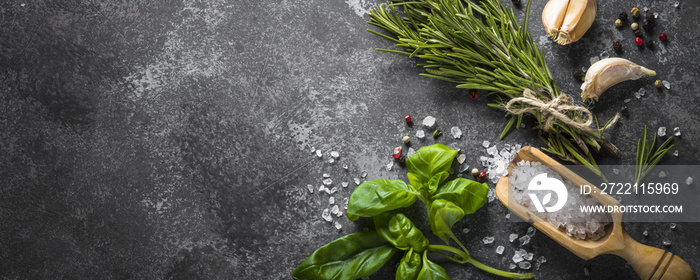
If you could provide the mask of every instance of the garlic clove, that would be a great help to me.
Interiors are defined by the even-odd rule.
[[[545,31],[558,43],[564,45],[577,41],[584,35],[591,26],[595,18],[597,11],[597,0],[550,0],[546,5],[542,14],[542,20],[545,27]]]
[[[584,82],[581,86],[581,97],[584,102],[588,102],[592,99],[597,101],[602,93],[609,88],[621,82],[628,80],[635,80],[645,76],[655,76],[656,72],[636,64],[628,60],[615,57],[601,60],[593,64],[587,71]]]
[[[567,8],[569,4],[569,0],[550,0],[545,6],[542,15],[542,20],[547,34],[555,40],[559,33],[559,28],[561,27],[567,12]]]

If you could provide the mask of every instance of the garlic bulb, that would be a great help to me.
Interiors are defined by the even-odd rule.
[[[597,10],[597,4],[596,0],[550,0],[546,5],[542,14],[542,20],[546,31],[558,44],[565,45],[579,40],[591,26],[595,18]]]
[[[593,64],[587,71],[584,82],[581,86],[582,91],[581,96],[584,102],[588,102],[592,99],[597,101],[601,94],[606,90],[614,85],[627,80],[635,80],[645,76],[655,76],[656,72],[636,64],[628,60],[620,58],[614,57],[601,60]]]

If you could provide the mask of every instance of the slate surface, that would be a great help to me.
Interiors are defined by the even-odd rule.
[[[319,246],[345,234],[369,227],[368,220],[353,223],[340,216],[341,231],[321,219],[322,210],[329,206],[328,195],[318,193],[323,173],[330,173],[336,187],[345,180],[352,183],[334,194],[336,202],[348,197],[355,185],[351,180],[365,170],[368,178],[406,178],[403,168],[386,169],[393,148],[401,144],[401,135],[414,135],[419,126],[407,127],[401,118],[409,113],[419,120],[428,115],[436,116],[440,129],[458,126],[466,133],[459,141],[446,137],[413,142],[415,148],[435,142],[455,145],[468,155],[467,164],[477,166],[477,157],[486,154],[480,142],[540,145],[535,133],[526,129],[511,133],[505,140],[497,140],[504,122],[503,113],[486,107],[487,96],[472,100],[452,84],[423,78],[413,59],[373,50],[392,47],[390,43],[365,31],[368,10],[376,1],[361,0],[209,1],[100,1],[94,0],[32,1],[7,0],[0,7],[0,279],[290,279],[291,270]],[[652,77],[612,87],[593,110],[601,118],[610,118],[629,99],[630,114],[607,134],[623,153],[617,157],[603,152],[598,157],[601,163],[633,164],[636,139],[640,138],[642,125],[680,127],[684,133],[676,142],[681,156],[667,159],[666,164],[698,164],[700,125],[697,45],[700,37],[696,22],[700,12],[698,2],[685,0],[675,9],[670,1],[600,2],[597,19],[582,41],[562,48],[544,36],[539,14],[546,1],[534,2],[530,29],[537,44],[543,49],[560,89],[577,98],[579,84],[570,76],[573,69],[590,66],[590,58],[605,52],[612,55],[611,39],[623,40],[623,56],[657,71],[660,79],[671,81],[671,90],[655,90]],[[505,208],[497,200],[454,227],[475,258],[491,266],[506,270],[516,246],[507,242],[509,232],[524,234],[528,224],[505,222]],[[633,279],[636,275],[622,259],[608,255],[584,262],[539,232],[525,249],[548,260],[534,276],[541,279]],[[668,248],[700,271],[700,244],[697,223],[681,223],[674,231],[665,223],[641,223],[626,225],[633,238],[658,248],[665,237],[674,243]],[[657,27],[649,37],[657,43],[654,50],[636,48],[630,28],[616,29],[612,23],[620,11],[628,11],[634,5],[659,13]],[[493,278],[472,267],[441,262],[454,279],[489,279]],[[392,279],[397,258],[370,279]],[[669,42],[662,45],[656,38],[660,32],[668,32]],[[496,237],[495,244],[483,245],[480,240],[486,235]],[[335,163],[328,163],[330,150],[341,152]],[[642,87],[648,92],[639,100],[632,95]],[[494,254],[496,245],[507,247],[504,256]],[[311,153],[312,147],[324,151],[321,160]],[[312,194],[306,190],[307,183],[317,188]],[[518,19],[525,8],[516,8]]]

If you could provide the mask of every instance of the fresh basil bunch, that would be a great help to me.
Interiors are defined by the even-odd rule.
[[[373,217],[376,230],[349,234],[319,248],[292,272],[292,277],[296,279],[355,279],[372,275],[384,265],[395,253],[403,251],[404,255],[399,264],[396,274],[396,280],[413,279],[451,279],[440,265],[428,260],[428,252],[436,254],[458,263],[470,263],[483,270],[496,275],[512,278],[533,278],[531,273],[514,273],[498,270],[485,265],[471,258],[468,251],[451,230],[452,226],[466,215],[473,213],[484,205],[489,188],[485,183],[478,183],[461,177],[443,184],[449,176],[449,171],[457,152],[441,144],[434,144],[420,149],[408,158],[406,163],[410,185],[401,180],[392,180],[380,179],[364,182],[357,187],[350,196],[346,213],[349,220],[354,221],[361,217]],[[428,223],[433,234],[443,240],[447,245],[429,244],[429,241],[410,219],[398,210],[410,206],[418,199],[422,201],[428,212]],[[459,249],[448,245],[451,240],[458,244]]]

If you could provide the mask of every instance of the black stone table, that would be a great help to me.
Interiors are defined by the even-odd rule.
[[[0,3],[0,255],[0,279],[290,279],[291,270],[319,246],[341,236],[372,226],[366,219],[355,222],[333,216],[343,229],[321,219],[322,210],[329,207],[329,195],[317,192],[325,173],[331,174],[338,204],[356,187],[352,179],[367,171],[366,180],[381,178],[405,178],[405,170],[398,165],[387,170],[393,148],[400,145],[402,135],[414,135],[419,126],[407,127],[402,118],[409,113],[418,121],[429,115],[436,117],[440,128],[460,127],[465,135],[456,141],[447,134],[437,139],[414,140],[414,148],[436,142],[457,145],[467,156],[467,165],[481,167],[477,158],[487,153],[480,143],[541,145],[530,125],[497,139],[505,122],[502,112],[485,106],[489,99],[484,92],[474,101],[452,84],[418,76],[422,71],[411,58],[373,50],[392,47],[392,43],[366,32],[367,10],[380,0],[247,1],[94,0],[28,1],[7,0]],[[546,1],[534,1],[530,28],[534,40],[544,51],[560,89],[578,100],[580,84],[571,75],[573,70],[590,66],[591,58],[614,54],[611,40],[622,40],[624,57],[659,72],[658,78],[670,81],[671,89],[656,90],[650,77],[612,87],[592,110],[599,118],[611,118],[629,98],[629,114],[606,134],[622,151],[620,156],[599,153],[600,164],[633,164],[636,140],[641,137],[642,127],[681,127],[683,135],[675,141],[680,156],[667,158],[663,164],[699,164],[700,62],[698,57],[700,5],[696,1],[682,0],[678,9],[670,1],[600,1],[596,22],[580,42],[562,47],[545,37],[539,16]],[[516,246],[506,241],[511,231],[523,235],[529,225],[505,221],[506,208],[496,200],[455,225],[455,231],[477,260],[497,268],[507,269]],[[525,250],[548,259],[539,270],[531,269],[538,279],[620,279],[636,277],[630,266],[614,255],[583,261],[539,232]],[[632,237],[644,243],[661,248],[664,237],[673,241],[668,248],[700,271],[700,226],[696,223],[681,223],[672,231],[667,223],[638,223],[626,225]],[[618,14],[635,6],[658,13],[657,26],[648,37],[656,42],[656,49],[637,48],[630,27],[616,29],[613,23]],[[455,265],[438,260],[454,279],[490,279],[494,278],[469,265]],[[397,257],[370,279],[392,279]],[[670,40],[662,45],[655,37],[666,31]],[[495,236],[495,243],[486,246],[481,241],[484,236]],[[637,100],[633,94],[643,87],[648,94]],[[330,164],[330,151],[339,151],[340,157]],[[497,244],[506,246],[504,255],[495,254]],[[524,7],[516,8],[517,18],[522,19]],[[311,152],[312,148],[322,150],[322,159]],[[313,193],[307,191],[307,184],[317,187]]]

